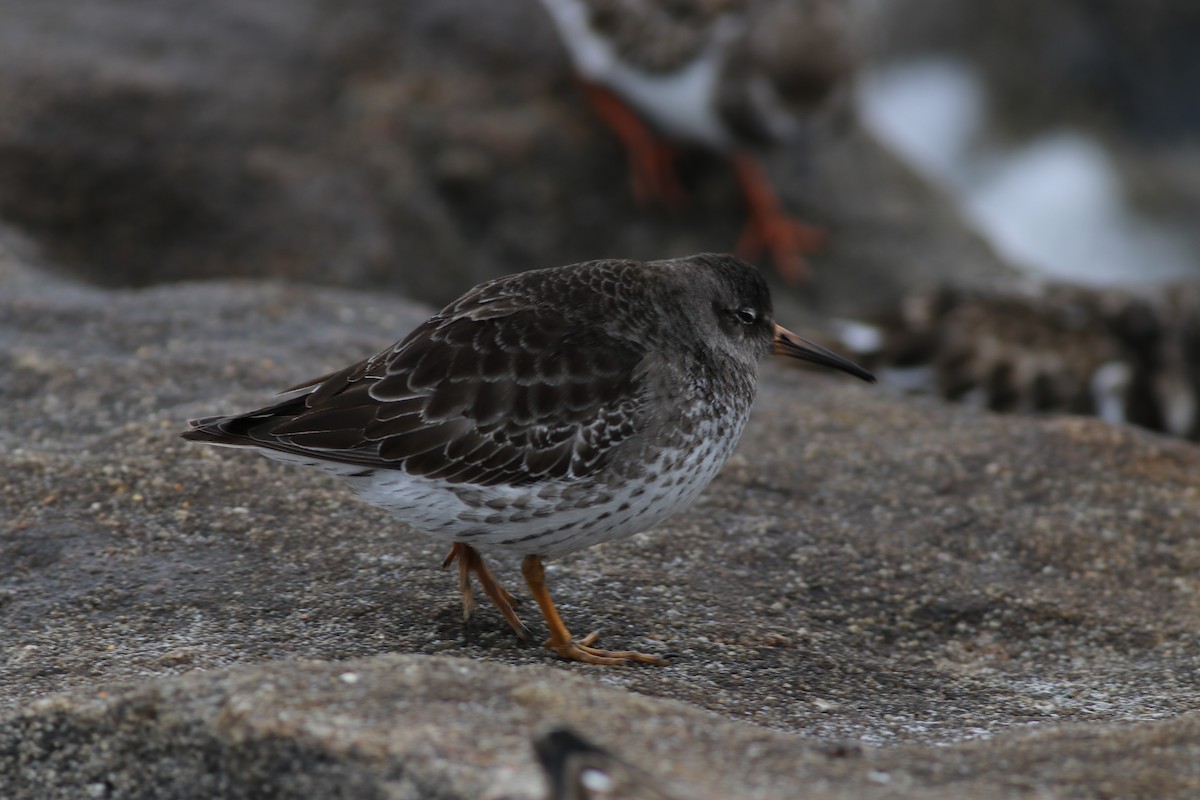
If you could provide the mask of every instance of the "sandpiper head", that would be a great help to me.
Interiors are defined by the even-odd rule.
[[[696,337],[706,349],[731,359],[749,369],[771,352],[773,332],[772,306],[769,288],[756,268],[730,255],[716,254],[700,254],[690,257],[662,263],[671,270],[664,287],[669,296],[664,298],[664,305],[674,305],[691,329],[691,335]]]
[[[801,337],[775,323],[769,287],[757,269],[731,255],[701,254],[674,262],[681,269],[678,301],[684,305],[686,317],[693,321],[702,340],[712,349],[744,362],[756,362],[769,354],[782,355],[845,372],[872,383],[876,379],[870,372],[823,347]]]
[[[846,90],[859,59],[852,12],[844,0],[789,0],[770,4],[754,16],[745,41],[750,57],[759,73],[765,76],[786,105],[802,113],[812,113]]]

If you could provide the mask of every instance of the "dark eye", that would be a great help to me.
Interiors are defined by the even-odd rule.
[[[755,324],[758,320],[758,312],[752,308],[746,307],[733,312],[735,319],[740,323],[747,326]]]

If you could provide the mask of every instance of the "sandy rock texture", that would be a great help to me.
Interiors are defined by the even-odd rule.
[[[157,785],[169,796],[542,797],[545,791],[528,742],[546,726],[561,721],[689,796],[794,798],[799,787],[811,797],[1188,797],[1200,792],[1199,758],[1200,452],[1194,444],[1074,417],[999,417],[777,365],[765,366],[760,399],[741,448],[696,506],[658,529],[555,561],[548,578],[567,622],[578,632],[598,627],[606,644],[674,654],[668,668],[605,669],[560,662],[539,647],[521,645],[489,608],[463,630],[453,574],[439,570],[443,550],[365,505],[327,478],[253,456],[192,445],[175,436],[189,417],[249,407],[278,389],[366,355],[402,335],[427,309],[380,295],[271,282],[231,281],[116,290],[87,287],[29,262],[10,244],[0,256],[0,655],[0,796],[134,797]],[[499,560],[498,575],[516,590],[515,564]]]

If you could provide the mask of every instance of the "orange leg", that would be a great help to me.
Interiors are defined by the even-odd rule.
[[[459,581],[463,604],[463,614],[464,622],[468,621],[475,607],[475,603],[470,583],[470,574],[474,573],[484,591],[519,637],[526,640],[531,639],[532,635],[513,610],[518,601],[499,583],[486,565],[478,551],[467,545],[456,542],[442,564],[444,570],[457,560],[459,571]]]
[[[630,157],[630,172],[633,194],[639,204],[646,205],[657,203],[670,208],[678,208],[686,202],[687,194],[675,166],[676,150],[653,133],[637,114],[611,91],[599,85],[583,82],[583,88],[588,102],[607,125],[621,140]]]
[[[821,229],[789,216],[782,208],[778,198],[759,163],[752,156],[740,155],[732,159],[734,169],[745,196],[749,210],[749,218],[737,245],[738,255],[751,261],[765,250],[769,251],[780,275],[788,284],[797,285],[806,281],[809,275],[809,266],[803,254],[818,251],[824,247],[828,236]]]
[[[543,563],[539,555],[526,556],[522,563],[522,572],[529,588],[541,611],[550,631],[550,638],[544,645],[562,658],[593,664],[616,666],[626,665],[630,661],[663,666],[668,663],[663,657],[630,651],[610,651],[589,647],[598,637],[598,632],[593,632],[576,642],[559,616],[545,584]]]

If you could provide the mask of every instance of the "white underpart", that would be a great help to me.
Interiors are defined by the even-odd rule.
[[[498,550],[521,555],[555,556],[646,530],[691,504],[727,461],[742,433],[742,424],[701,423],[702,443],[690,451],[662,450],[648,472],[658,477],[648,483],[623,481],[592,491],[588,479],[548,482],[523,487],[452,484],[415,477],[399,469],[374,469],[260,448],[252,448],[273,460],[314,468],[343,479],[365,502],[388,510],[421,533],[448,542],[461,542],[488,550]],[[492,508],[488,503],[504,504],[506,508]]]
[[[608,87],[670,136],[699,143],[718,150],[729,149],[733,142],[716,109],[716,85],[728,46],[740,33],[741,23],[730,15],[718,19],[709,42],[699,57],[677,72],[660,76],[652,75],[637,69],[622,60],[609,42],[590,27],[587,8],[581,0],[541,0],[556,24],[577,71],[586,79]]]
[[[1093,373],[1090,385],[1097,416],[1107,422],[1114,424],[1127,422],[1126,396],[1132,379],[1132,371],[1128,364],[1117,361],[1111,361],[1102,365]]]

